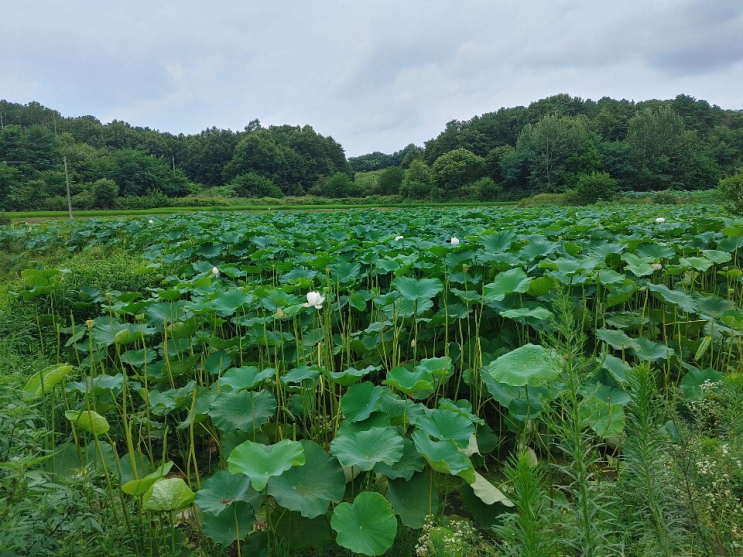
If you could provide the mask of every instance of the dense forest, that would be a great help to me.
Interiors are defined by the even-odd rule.
[[[212,128],[195,135],[175,135],[116,121],[104,125],[93,116],[67,117],[34,101],[24,105],[0,100],[0,210],[66,209],[65,160],[75,208],[137,208],[173,204],[173,198],[272,197],[315,195],[334,198],[388,195],[408,199],[447,200],[451,199],[514,200],[539,193],[561,193],[580,186],[646,192],[665,190],[695,190],[711,188],[743,163],[743,111],[726,110],[682,94],[671,100],[634,102],[604,97],[597,102],[561,94],[531,103],[528,107],[504,108],[463,121],[450,121],[442,132],[421,147],[412,144],[393,154],[376,152],[346,160],[344,148],[331,137],[318,134],[311,126],[263,126],[255,119],[240,132]],[[374,181],[355,181],[355,173],[378,171]]]

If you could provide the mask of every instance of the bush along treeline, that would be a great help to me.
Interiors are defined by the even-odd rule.
[[[240,132],[212,128],[195,135],[174,135],[115,121],[105,125],[92,116],[66,117],[35,102],[23,105],[0,100],[0,210],[66,210],[64,163],[67,159],[74,209],[141,208],[175,205],[211,205],[220,199],[301,197],[350,198],[397,195],[400,200],[455,200],[508,201],[544,194],[561,194],[568,203],[588,203],[611,199],[619,192],[653,192],[712,189],[743,165],[743,112],[724,109],[683,94],[669,101],[586,100],[562,94],[536,101],[527,107],[504,108],[464,121],[450,121],[439,135],[421,147],[412,144],[390,155],[377,152],[347,159],[343,147],[331,137],[322,136],[309,126],[263,126],[255,119]]]

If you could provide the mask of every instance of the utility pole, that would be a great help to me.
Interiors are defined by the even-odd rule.
[[[65,174],[66,184],[67,199],[68,203],[69,215],[70,220],[74,220],[73,214],[71,198],[69,177],[68,172],[68,168],[66,156],[63,157]]]

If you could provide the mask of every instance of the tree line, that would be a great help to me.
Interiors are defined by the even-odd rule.
[[[423,149],[412,145],[391,155],[377,152],[349,159],[356,171],[380,170],[379,180],[390,194],[396,189],[406,197],[418,199],[517,199],[540,193],[562,193],[586,185],[595,189],[609,185],[619,190],[649,192],[664,190],[697,190],[715,187],[721,178],[731,175],[743,162],[743,112],[724,109],[686,95],[679,95],[674,100],[634,102],[605,97],[596,102],[562,94],[543,99],[524,107],[505,108],[464,121],[451,120],[437,137],[425,142]]]
[[[743,115],[682,94],[672,100],[635,102],[603,98],[596,102],[562,94],[536,101],[527,107],[504,108],[463,121],[451,120],[440,134],[420,147],[412,144],[392,154],[377,152],[347,159],[343,147],[331,137],[318,134],[311,126],[262,126],[256,119],[239,131],[211,128],[194,135],[176,135],[114,121],[105,125],[93,116],[67,117],[34,101],[24,105],[0,100],[0,210],[64,209],[66,188],[63,162],[66,158],[75,208],[137,207],[198,193],[214,196],[269,197],[316,195],[331,197],[393,195],[408,199],[447,200],[451,199],[512,200],[540,193],[580,192],[584,197],[600,198],[606,191],[625,190],[648,192],[672,189],[696,190],[714,187],[743,164]],[[375,181],[355,179],[356,173],[374,172]]]

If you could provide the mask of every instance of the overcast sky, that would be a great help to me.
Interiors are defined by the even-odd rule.
[[[375,151],[391,152],[436,137],[448,122],[531,102],[559,92],[596,100],[604,96],[633,100],[668,99],[684,93],[728,109],[743,109],[743,0],[314,0],[116,0],[4,0],[0,38],[0,98],[22,104],[35,100],[68,116],[94,115],[105,123],[114,119],[173,133],[196,133],[211,126],[240,130],[256,117],[265,125],[308,125],[343,144],[349,157]]]

